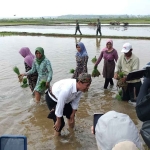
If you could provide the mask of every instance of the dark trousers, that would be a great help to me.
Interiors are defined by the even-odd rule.
[[[123,90],[122,95],[122,100],[128,100],[126,101],[134,99],[134,95],[135,96],[137,97],[139,93],[141,85],[142,85],[141,82],[140,80],[140,82],[132,83],[128,83],[127,88],[126,89],[122,88],[122,92]],[[134,94],[134,90],[135,88],[135,92]]]
[[[147,95],[149,92],[150,94],[150,78],[145,78],[143,84],[141,85],[139,93],[137,99],[137,104],[141,102],[141,99],[143,99],[143,97]]]
[[[99,27],[96,31],[96,34],[97,36],[99,31],[100,37],[102,35],[101,30]]]
[[[48,116],[49,119],[53,119],[54,125],[57,120],[57,116],[56,118],[55,112],[55,108],[57,104],[57,102],[53,101],[49,95],[48,94],[47,92],[45,97],[47,105],[50,111],[51,111]],[[69,120],[72,113],[73,110],[71,104],[69,103],[67,104],[65,104],[64,108],[63,115],[66,116],[67,120],[68,118]],[[59,130],[60,133],[62,129],[65,125],[65,124],[63,116],[61,118],[61,126]],[[54,111],[52,111],[53,109]]]
[[[75,36],[78,30],[82,36],[81,30],[80,32],[80,28],[76,28],[75,32]]]
[[[111,84],[113,87],[114,83],[112,78],[105,78],[104,88],[107,89],[107,88],[110,82],[110,86]]]

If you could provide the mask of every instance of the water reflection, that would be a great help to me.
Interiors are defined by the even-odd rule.
[[[128,30],[128,26],[124,26],[122,31]]]
[[[11,32],[21,32],[38,33],[51,33],[66,34],[70,34],[72,35],[74,31],[74,26],[40,26],[26,25],[22,26],[24,25],[20,26],[0,26],[0,32],[6,31]],[[115,36],[135,36],[146,37],[150,37],[150,30],[149,26],[102,26],[102,31],[103,35],[110,36],[108,35]],[[84,33],[82,34],[95,35],[96,33],[96,27],[94,26],[82,26],[81,31]]]
[[[110,26],[109,29],[112,30],[120,31],[124,31],[128,30],[128,26]]]
[[[96,39],[96,44],[97,50],[101,50],[100,49],[101,37],[97,38]]]
[[[88,50],[89,59],[88,64],[88,71],[90,74],[93,70],[93,64],[91,60],[94,56],[98,57],[100,52],[95,50],[105,47],[107,39],[99,38],[101,37],[93,38],[57,38],[41,36],[6,36],[4,37],[0,37],[1,44],[0,67],[1,72],[0,77],[0,92],[1,90],[0,99],[1,104],[0,107],[0,134],[2,135],[7,133],[12,134],[23,134],[27,136],[28,140],[28,150],[51,150],[76,149],[81,150],[85,149],[89,150],[93,150],[97,149],[96,142],[94,136],[90,133],[90,128],[93,123],[93,114],[96,112],[102,112],[104,113],[110,110],[115,110],[119,112],[125,113],[129,115],[140,130],[142,124],[137,118],[135,108],[126,102],[120,101],[115,100],[116,93],[112,91],[102,91],[100,88],[104,82],[102,75],[97,78],[92,78],[92,83],[88,92],[83,94],[80,102],[76,117],[76,122],[75,129],[73,133],[68,129],[67,122],[60,140],[55,140],[53,136],[53,121],[47,118],[49,111],[45,102],[38,106],[37,105],[33,106],[30,105],[31,94],[30,89],[24,89],[20,88],[17,77],[14,73],[12,69],[14,66],[18,66],[20,72],[24,72],[24,65],[22,59],[18,53],[18,49],[24,45],[30,47],[33,54],[35,48],[40,45],[44,48],[46,56],[51,61],[54,74],[53,79],[51,85],[55,82],[61,79],[65,78],[69,78],[72,76],[69,72],[70,68],[74,68],[76,64],[74,55],[76,52],[75,43],[82,40],[82,41],[86,46]],[[134,54],[140,58],[140,69],[149,61],[149,40],[136,40],[130,39],[131,44],[134,48]],[[129,42],[128,39],[113,39],[115,49],[117,50],[119,55],[121,55],[121,48],[124,43]],[[99,64],[99,71],[102,72],[103,62]]]
[[[75,44],[76,44],[80,42],[81,42],[82,38],[82,37],[79,38],[75,37]]]

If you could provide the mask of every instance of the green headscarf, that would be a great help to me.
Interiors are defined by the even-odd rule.
[[[41,53],[42,55],[41,59],[36,58],[36,62],[40,65],[43,60],[45,59],[44,50],[42,47],[38,47],[35,49],[35,53],[37,51]]]

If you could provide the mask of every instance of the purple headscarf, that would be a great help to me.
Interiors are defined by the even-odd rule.
[[[28,66],[32,67],[32,64],[35,57],[31,52],[29,48],[28,47],[24,47],[20,49],[19,53],[24,57],[24,61]]]
[[[80,42],[75,45],[77,46],[78,44],[80,48],[81,50],[81,51],[76,53],[76,56],[80,56],[80,57],[84,56],[88,56],[86,49],[83,43],[81,42]]]
[[[107,45],[109,43],[111,43],[112,44],[112,48],[113,48],[113,42],[110,38],[108,41],[107,39],[106,46],[102,51],[104,51],[108,50]]]

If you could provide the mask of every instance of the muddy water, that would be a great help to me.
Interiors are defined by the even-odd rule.
[[[76,117],[76,125],[74,131],[69,130],[67,123],[62,132],[62,137],[56,138],[53,135],[53,124],[51,120],[47,119],[47,116],[49,112],[43,97],[40,105],[34,105],[32,101],[32,96],[29,88],[23,89],[21,88],[16,75],[12,70],[15,65],[19,67],[20,72],[24,73],[24,68],[23,59],[18,52],[20,48],[24,46],[28,46],[34,54],[34,49],[38,46],[42,46],[45,50],[45,54],[51,62],[54,73],[53,79],[51,84],[63,78],[70,78],[71,74],[69,73],[70,69],[75,68],[75,55],[76,51],[75,47],[75,43],[80,40],[84,43],[87,49],[89,55],[89,59],[88,66],[89,73],[91,73],[93,69],[93,65],[91,59],[95,56],[99,56],[100,49],[104,47],[107,39],[93,39],[57,38],[47,37],[16,36],[6,37],[0,37],[1,48],[0,61],[0,123],[0,135],[7,134],[22,134],[27,136],[28,142],[28,150],[75,150],[97,150],[96,142],[94,136],[90,132],[90,128],[92,125],[93,113],[98,112],[102,112],[104,113],[110,110],[115,110],[120,112],[127,113],[133,120],[136,125],[140,130],[141,122],[137,119],[134,107],[127,103],[115,100],[115,92],[107,91],[101,91],[99,87],[103,86],[104,80],[101,75],[99,78],[93,78],[91,86],[88,93],[84,93],[82,96],[79,107]],[[121,55],[120,50],[124,42],[128,42],[132,43],[133,47],[133,52],[141,59],[140,68],[142,68],[149,60],[149,41],[139,40],[119,40],[114,39],[114,48],[118,50],[119,55]],[[103,62],[98,66],[101,73],[102,69]]]
[[[0,26],[0,32],[4,31],[13,32],[22,32],[39,33],[51,33],[68,34],[74,34],[75,32],[75,26],[39,26],[25,25],[23,26]],[[109,35],[114,36],[135,36],[146,37],[150,37],[150,30],[149,26],[125,26],[127,27],[121,26],[102,26],[101,31],[102,29],[102,35],[109,36]],[[81,26],[80,29],[82,33],[82,34],[89,35],[96,35],[96,27],[94,26]]]

